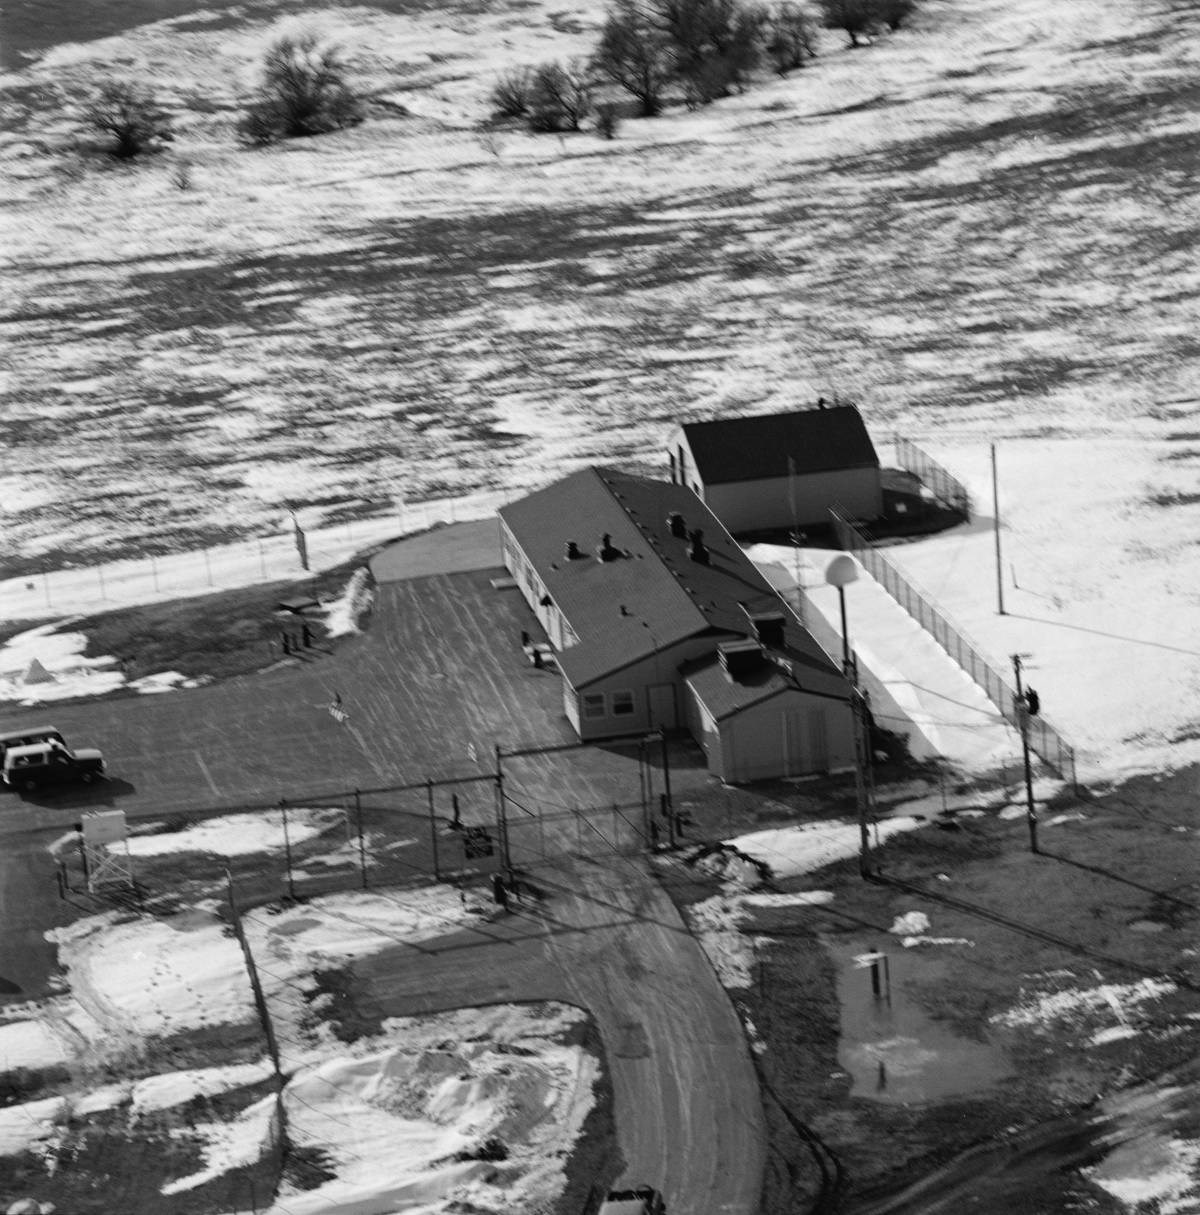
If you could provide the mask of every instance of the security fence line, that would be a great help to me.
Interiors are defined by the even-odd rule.
[[[913,442],[899,435],[894,435],[895,458],[900,467],[916,475],[944,505],[963,514],[968,520],[971,516],[971,501],[969,493],[964,484]]]
[[[267,861],[260,853],[240,858],[197,853],[188,870],[188,880],[223,885],[234,879],[247,908],[282,898],[294,900],[343,891],[434,880],[457,882],[574,855],[631,854],[673,841],[680,829],[665,802],[650,796],[644,781],[638,799],[587,805],[553,803],[518,780],[508,782],[499,764],[496,771],[371,788],[291,795],[271,802],[232,802],[176,811],[182,828],[222,814],[265,812],[281,816],[282,848]],[[154,876],[155,860],[133,861],[120,881],[96,882],[81,835],[79,849],[62,850],[56,861],[60,897],[83,895],[145,910],[146,902],[171,896],[171,885]],[[298,830],[315,808],[327,814],[316,836]],[[574,748],[527,747],[522,755],[550,754]],[[336,863],[330,863],[330,841],[337,842]]]
[[[830,511],[839,545],[856,556],[863,566],[875,579],[977,684],[1006,720],[1019,730],[1024,719],[1031,749],[1061,778],[1076,783],[1076,761],[1074,749],[1044,717],[1028,715],[1018,702],[1015,691],[995,667],[983,657],[979,647],[936,606],[932,597],[919,589],[872,541],[856,523],[836,507]]]

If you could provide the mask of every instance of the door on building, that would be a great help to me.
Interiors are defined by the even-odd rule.
[[[801,775],[806,771],[803,726],[803,714],[797,710],[787,710],[782,716],[784,769],[785,775]]]
[[[810,760],[809,771],[824,772],[829,771],[829,754],[827,730],[825,715],[821,708],[808,709]]]
[[[655,728],[660,727],[672,729],[678,725],[676,702],[676,690],[673,684],[655,684],[648,687],[650,725]]]

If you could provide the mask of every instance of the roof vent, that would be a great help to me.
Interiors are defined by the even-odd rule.
[[[684,518],[682,514],[678,512],[672,512],[668,514],[667,521],[671,535],[678,538],[687,539],[687,531]]]
[[[710,565],[710,551],[704,544],[702,538],[703,534],[701,530],[696,530],[688,533],[689,542],[688,557],[697,564]]]
[[[750,675],[762,667],[765,657],[760,644],[750,638],[737,641],[722,643],[718,648],[719,661],[726,676],[733,682],[742,682]]]
[[[597,557],[602,562],[610,562],[616,560],[622,555],[620,550],[614,547],[611,542],[611,534],[605,533],[602,537],[601,543],[597,551]]]
[[[573,540],[568,540],[565,545],[565,556],[567,560],[574,560],[582,558],[584,555],[579,548],[577,542]]]

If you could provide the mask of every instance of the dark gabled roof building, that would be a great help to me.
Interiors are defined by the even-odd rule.
[[[744,552],[689,488],[604,468],[587,468],[500,510],[504,562],[545,631],[563,679],[564,711],[582,739],[593,739],[686,725],[705,747],[713,770],[728,780],[822,769],[850,762],[853,744],[846,682]]]
[[[838,506],[857,519],[873,519],[883,513],[879,458],[859,410],[851,404],[791,412],[681,424],[672,435],[668,453],[671,481],[691,487],[734,534],[828,524],[830,506]]]

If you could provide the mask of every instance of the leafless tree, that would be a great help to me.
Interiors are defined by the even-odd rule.
[[[690,104],[703,104],[729,93],[733,87],[742,87],[748,74],[757,64],[761,53],[762,11],[737,0],[648,0],[651,19],[668,40],[672,49],[675,73],[683,80]]]
[[[890,30],[894,32],[900,29],[907,18],[915,11],[916,5],[915,0],[877,0],[877,11],[879,18]]]
[[[102,84],[83,106],[82,119],[86,128],[105,139],[105,150],[118,159],[132,159],[140,155],[160,151],[163,144],[172,141],[171,117],[148,88],[127,80],[110,80]]]
[[[825,27],[831,29],[840,29],[847,33],[852,47],[861,45],[860,39],[871,34],[879,24],[878,0],[818,0]]]
[[[566,65],[555,62],[544,64],[537,68],[534,74],[529,106],[529,129],[539,132],[576,131],[581,130],[581,121],[590,114],[592,107],[592,85],[588,65],[580,60],[571,60]]]
[[[783,75],[802,66],[816,55],[816,36],[812,21],[807,12],[790,0],[784,0],[768,13],[765,26],[765,49],[779,75]]]
[[[673,76],[673,59],[670,44],[665,34],[634,0],[621,0],[607,16],[593,60],[597,72],[627,92],[638,101],[641,117],[652,117],[661,112],[664,92]]]

